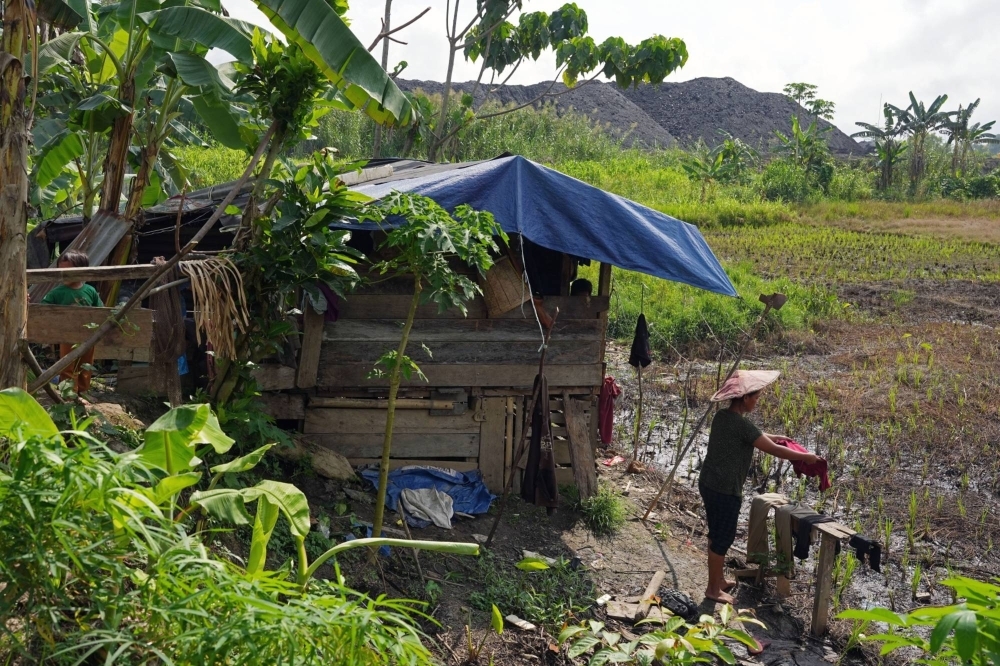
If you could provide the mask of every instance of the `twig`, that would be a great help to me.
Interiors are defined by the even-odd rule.
[[[180,253],[181,249],[180,240],[182,216],[184,209],[186,194],[186,187],[182,192],[175,223],[174,237],[175,245],[175,253]]]
[[[183,285],[184,284],[190,282],[190,278],[186,277],[181,279],[165,284],[156,288],[152,290],[148,293],[147,297],[150,297],[156,294],[171,288]]]
[[[37,376],[41,375],[43,371],[40,365],[30,349],[28,342],[24,339],[19,339],[18,344],[22,358],[26,364]],[[65,402],[62,398],[49,382],[45,382],[44,388],[49,397],[58,404],[64,404]]]
[[[404,510],[402,498],[401,497],[398,501],[399,514],[402,520],[402,524],[404,528],[407,538],[412,541],[413,538],[407,522],[405,510]],[[412,551],[417,570],[423,583],[426,588],[427,578],[424,574],[420,562],[418,549],[414,548]]]
[[[371,52],[384,37],[398,42],[398,40],[391,38],[391,35],[409,26],[421,18],[431,10],[431,7],[427,7],[411,20],[395,28],[393,28],[388,31],[384,31],[385,23],[383,18],[382,23],[383,29],[368,48],[368,52]]]
[[[239,180],[210,218],[180,252],[160,266],[158,270],[138,289],[128,301],[99,327],[88,340],[82,343],[40,375],[29,388],[30,393],[36,392],[51,379],[80,358],[96,345],[104,336],[119,325],[129,311],[141,302],[156,283],[186,255],[194,249],[222,216],[227,208],[248,180],[276,131],[277,124],[275,120],[270,126],[260,142],[251,160]]]

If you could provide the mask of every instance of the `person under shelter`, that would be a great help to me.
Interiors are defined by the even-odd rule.
[[[712,398],[712,402],[730,401],[728,408],[719,410],[714,417],[711,427],[706,457],[699,478],[699,490],[705,506],[708,529],[708,584],[705,594],[706,598],[719,603],[732,604],[735,598],[728,593],[736,586],[735,581],[726,580],[724,576],[725,557],[734,540],[741,509],[744,484],[750,469],[755,449],[782,459],[815,464],[820,458],[812,453],[795,451],[776,443],[788,440],[786,437],[764,433],[745,416],[757,407],[762,390],[777,380],[780,373],[776,371],[742,371],[733,374]]]
[[[81,281],[70,280],[56,287],[43,297],[43,303],[52,305],[86,307],[102,307],[103,304],[97,291],[94,287]],[[95,350],[93,346],[87,353],[60,373],[60,382],[73,379],[75,391],[78,395],[90,389],[92,372],[86,366],[93,366]],[[90,264],[88,254],[77,250],[67,250],[60,257],[57,263],[58,268],[86,267]],[[75,345],[70,343],[60,343],[59,348],[60,359],[70,353]]]

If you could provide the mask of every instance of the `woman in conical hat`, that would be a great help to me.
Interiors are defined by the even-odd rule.
[[[714,402],[730,401],[729,406],[717,412],[712,422],[707,452],[699,479],[699,490],[705,505],[708,527],[709,547],[708,558],[709,580],[705,594],[707,598],[720,603],[734,603],[734,598],[728,593],[736,584],[724,578],[724,565],[726,553],[734,541],[742,502],[743,489],[752,461],[754,449],[788,460],[815,463],[819,458],[813,454],[794,451],[777,443],[789,438],[764,433],[745,417],[756,408],[762,390],[778,379],[780,372],[742,370],[734,373],[711,399]]]

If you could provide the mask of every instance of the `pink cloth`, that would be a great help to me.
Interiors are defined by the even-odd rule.
[[[826,460],[819,458],[817,462],[812,464],[801,461],[792,461],[792,466],[797,476],[819,477],[820,481],[820,491],[824,491],[831,487],[828,475],[828,465]],[[805,447],[792,440],[781,440],[776,443],[798,452],[809,452]]]
[[[605,376],[599,398],[598,410],[599,414],[599,431],[601,440],[605,446],[611,444],[613,437],[614,413],[615,399],[621,394],[622,390],[613,377]]]

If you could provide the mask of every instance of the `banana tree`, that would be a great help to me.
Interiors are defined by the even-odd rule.
[[[23,274],[26,264],[26,247],[24,238],[27,231],[28,155],[29,132],[32,120],[32,109],[28,103],[28,85],[31,73],[30,61],[26,59],[35,30],[35,15],[32,3],[25,0],[4,0],[0,41],[0,268],[7,276]],[[2,279],[0,283],[0,302],[5,303],[0,313],[0,388],[23,385],[24,373],[17,346],[26,324],[26,285],[22,279]]]
[[[855,123],[864,130],[852,134],[851,138],[861,138],[870,139],[874,142],[878,158],[879,176],[877,183],[877,189],[884,192],[892,187],[894,180],[894,167],[901,160],[907,149],[907,144],[899,139],[902,132],[901,120],[890,105],[886,104],[883,107],[884,122],[882,127],[864,122]]]
[[[1000,143],[1000,139],[990,132],[997,121],[971,124],[971,118],[980,102],[979,98],[965,108],[960,105],[953,119],[946,123],[942,128],[942,132],[947,138],[947,144],[952,146],[952,177],[958,176],[959,170],[964,175],[967,167],[968,153],[974,146]]]
[[[941,110],[949,96],[940,94],[929,106],[917,100],[912,90],[909,94],[910,105],[905,108],[889,105],[894,114],[899,118],[901,131],[910,137],[911,146],[910,155],[910,184],[912,193],[916,193],[926,170],[926,138],[933,132],[944,126],[956,112],[946,112]]]

